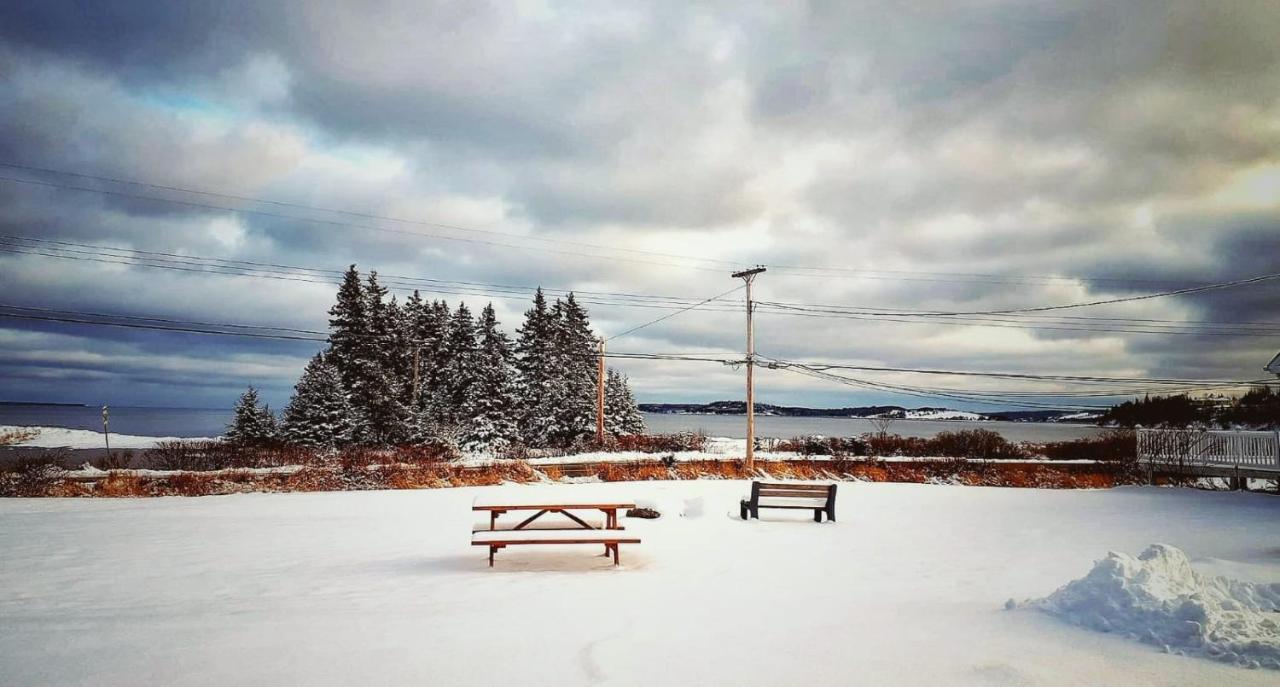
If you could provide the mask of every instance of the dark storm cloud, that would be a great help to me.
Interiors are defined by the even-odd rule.
[[[630,4],[25,2],[0,5],[0,161],[212,190],[495,231],[753,263],[838,266],[880,272],[818,279],[771,271],[760,285],[767,300],[933,309],[985,309],[1082,301],[1275,271],[1280,245],[1276,198],[1280,196],[1280,7],[1273,3],[1109,2],[1062,3],[1027,0],[952,6],[865,2],[634,6]],[[0,175],[112,193],[0,181],[0,233],[333,269],[356,263],[388,275],[702,297],[728,289],[728,276],[646,264],[485,245],[494,236],[294,210],[185,194],[0,168]],[[1245,378],[1275,344],[1267,340],[990,329],[763,316],[760,338],[773,354],[907,364]],[[134,387],[154,396],[167,380],[227,403],[240,383],[259,382],[278,406],[308,352],[288,345],[6,323],[4,342],[1,395],[66,399],[79,387],[96,396]],[[86,310],[323,328],[330,286],[200,275],[0,253],[1,301]],[[1157,301],[1097,313],[1159,319],[1280,320],[1279,287],[1267,285]],[[637,350],[724,350],[738,347],[737,313],[677,317],[625,343]],[[688,373],[669,363],[631,367],[642,397],[682,394]],[[592,312],[602,329],[620,331],[663,311],[599,306]],[[711,397],[736,393],[731,370],[705,374]],[[499,317],[514,331],[526,302],[498,299]],[[112,349],[109,359],[74,358],[95,340]],[[948,274],[1045,275],[1054,279],[988,279]],[[201,208],[123,194],[208,202],[223,208]],[[778,394],[800,394],[820,389],[778,382]]]

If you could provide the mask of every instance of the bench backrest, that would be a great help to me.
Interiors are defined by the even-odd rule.
[[[835,499],[836,484],[821,485],[753,482],[752,487],[751,502],[758,502],[760,497],[777,498],[805,498],[812,499],[816,498]]]

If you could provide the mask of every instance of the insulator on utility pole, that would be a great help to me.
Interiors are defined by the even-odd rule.
[[[754,416],[754,343],[752,285],[755,277],[767,270],[764,266],[758,266],[752,269],[732,273],[731,277],[744,279],[746,289],[746,326],[747,330],[746,343],[746,411],[747,431],[745,457],[745,469],[750,473],[754,471],[754,447],[755,439]]]
[[[605,436],[605,416],[606,382],[605,340],[602,336],[598,341],[598,363],[596,417],[596,439],[598,444],[603,444]]]

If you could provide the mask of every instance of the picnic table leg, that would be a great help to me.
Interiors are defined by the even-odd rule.
[[[491,545],[489,548],[489,567],[493,567],[494,563],[494,559],[496,550],[496,547]]]
[[[619,550],[619,544],[616,543],[612,545],[614,565],[618,566],[620,561]]]
[[[496,522],[498,518],[498,511],[490,511],[490,531],[496,530]]]

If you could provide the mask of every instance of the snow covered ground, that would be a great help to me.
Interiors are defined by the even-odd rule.
[[[0,433],[24,429],[35,429],[38,433],[33,439],[15,444],[21,447],[50,448],[94,449],[104,448],[104,436],[102,432],[54,427],[22,427],[6,425],[0,425]],[[158,442],[173,441],[199,441],[204,439],[139,436],[111,433],[109,436],[112,449],[140,449],[153,448]]]
[[[1005,600],[1042,598],[1085,574],[1110,551],[1137,553],[1159,541],[1186,551],[1196,572],[1256,583],[1280,582],[1280,499],[1269,495],[1146,488],[1053,491],[867,483],[841,483],[837,524],[814,524],[806,515],[772,512],[761,522],[738,521],[735,502],[748,490],[744,482],[702,481],[482,487],[415,491],[270,494],[128,500],[0,499],[0,683],[16,685],[414,684],[712,685],[866,684],[1029,685],[1274,685],[1280,673],[1163,652],[1126,636],[1079,627],[1034,607],[1004,610]],[[524,547],[501,551],[494,569],[469,541],[473,499],[635,499],[664,513],[660,520],[624,522],[645,543],[624,549],[617,570],[590,547]]]

